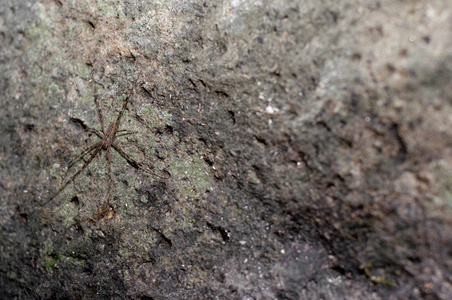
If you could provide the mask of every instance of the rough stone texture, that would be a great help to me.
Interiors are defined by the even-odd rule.
[[[452,292],[452,129],[452,5],[450,1],[302,1],[258,0],[202,1],[0,0],[0,294],[7,299],[420,299],[450,299]],[[120,137],[121,147],[134,158],[172,177],[162,180],[130,165],[117,153],[112,153],[112,211],[101,211],[107,200],[108,167],[105,154],[99,155],[82,174],[54,199],[50,199],[64,181],[81,167],[81,162],[68,170],[69,161],[97,139],[86,127],[101,128],[93,96],[98,96],[108,124],[116,117],[128,91],[141,70],[136,88],[120,127],[136,133]]]

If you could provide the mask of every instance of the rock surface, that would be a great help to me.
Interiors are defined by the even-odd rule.
[[[419,1],[286,1],[273,0],[187,1],[0,0],[0,294],[11,299],[447,299],[452,295],[452,87],[452,4],[447,0]],[[123,151],[166,179],[156,177],[129,163],[114,150],[111,156],[112,198],[108,207],[108,157],[103,150],[56,198],[51,196],[84,164],[83,160],[69,168],[71,160],[96,141],[96,135],[86,128],[101,128],[95,98],[99,101],[107,125],[115,120],[135,79],[139,80],[121,120],[122,136],[116,141]]]

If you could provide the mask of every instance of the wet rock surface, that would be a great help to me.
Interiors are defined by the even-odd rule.
[[[9,299],[443,299],[451,296],[452,123],[452,6],[448,1],[370,2],[342,1],[76,1],[0,1],[0,91],[0,292]],[[113,148],[111,155],[112,200],[107,204],[109,169],[107,151],[101,151],[81,174],[54,198],[55,192],[88,161],[89,155],[70,168],[72,159],[98,140],[91,128],[102,131],[95,99],[99,100],[106,127],[116,119],[135,79],[139,80],[120,123],[119,147],[141,165],[131,164]]]

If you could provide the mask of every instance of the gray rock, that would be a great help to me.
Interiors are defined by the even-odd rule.
[[[452,202],[452,6],[449,1],[247,1],[61,1],[1,0],[0,9],[0,293],[10,299],[450,299],[452,258],[451,206]],[[94,98],[98,99],[107,125],[115,120],[136,77],[139,81],[121,119],[118,146],[139,163],[130,164],[116,151],[111,151],[111,202],[107,205],[109,167],[106,152],[101,150],[84,171],[55,197],[56,191],[87,162],[89,155],[71,167],[71,160],[99,139],[86,128],[102,129]]]

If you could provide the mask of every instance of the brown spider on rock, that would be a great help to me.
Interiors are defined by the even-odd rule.
[[[67,187],[70,183],[74,181],[81,172],[88,167],[88,166],[98,154],[102,150],[106,151],[108,164],[108,190],[107,205],[104,207],[110,207],[111,187],[112,180],[111,175],[111,148],[115,149],[121,156],[125,158],[127,162],[135,168],[139,168],[149,173],[162,179],[168,179],[170,174],[161,175],[157,174],[146,167],[142,163],[138,162],[124,152],[115,141],[119,133],[127,130],[119,130],[121,118],[125,109],[126,109],[135,87],[141,74],[141,71],[131,88],[115,121],[109,124],[108,128],[105,129],[103,114],[98,100],[96,95],[94,99],[97,107],[101,125],[101,131],[93,128],[86,128],[86,130],[95,133],[101,140],[90,146],[84,150],[71,161],[68,166],[68,169],[72,167],[78,161],[82,159],[89,154],[89,158],[84,163],[81,169],[76,172],[70,179],[66,180],[63,185],[49,200],[53,199]]]

